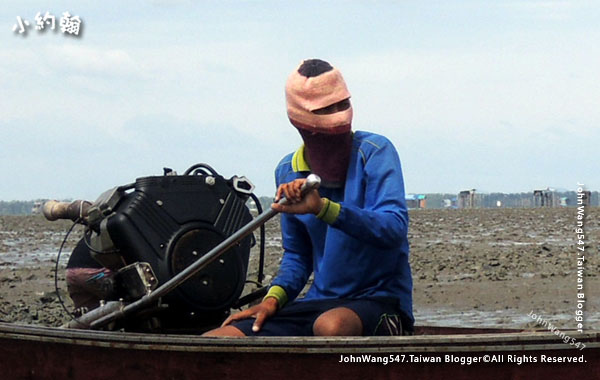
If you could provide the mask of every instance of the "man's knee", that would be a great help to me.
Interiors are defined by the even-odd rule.
[[[320,315],[313,324],[313,332],[315,336],[358,336],[362,335],[362,322],[357,314],[349,308],[341,307],[329,310]]]
[[[246,336],[242,331],[235,327],[230,325],[225,326],[217,328],[206,332],[201,335],[204,336],[213,336],[234,337],[244,337]]]

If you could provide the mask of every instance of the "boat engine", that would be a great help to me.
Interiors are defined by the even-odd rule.
[[[116,272],[114,298],[132,302],[168,281],[250,221],[253,217],[245,203],[251,195],[261,207],[252,193],[254,187],[247,178],[235,176],[227,180],[206,164],[198,164],[191,167],[181,176],[169,169],[165,169],[164,175],[138,178],[134,183],[113,188],[105,192],[91,205],[80,203],[77,218],[86,224],[83,240],[90,250],[93,258],[104,266]],[[245,285],[250,251],[255,241],[254,236],[250,234],[193,276],[162,298],[156,309],[167,309],[177,322],[198,319],[220,322],[238,301]],[[262,273],[262,266],[259,271],[259,284]],[[69,218],[76,219],[72,212]]]

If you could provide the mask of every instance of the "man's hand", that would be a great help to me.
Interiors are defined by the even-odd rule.
[[[259,332],[266,319],[272,316],[277,312],[278,306],[278,302],[276,298],[272,297],[268,297],[263,301],[259,304],[240,312],[230,316],[224,321],[221,327],[227,326],[234,321],[248,318],[253,317],[256,319],[253,325],[252,330],[255,332]]]
[[[306,179],[296,179],[294,181],[280,185],[277,191],[275,202],[271,206],[271,208],[279,212],[298,214],[309,214],[311,213],[317,215],[321,210],[323,206],[323,202],[317,190],[315,189],[306,193],[302,198],[301,189],[302,185],[306,182]],[[281,205],[277,203],[283,196],[288,200],[288,205]]]

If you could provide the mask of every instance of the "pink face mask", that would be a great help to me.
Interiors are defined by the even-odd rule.
[[[299,131],[305,143],[305,158],[308,162],[312,172],[320,176],[322,181],[320,186],[329,187],[344,187],[352,145],[351,121],[353,116],[353,111],[349,101],[350,95],[344,80],[339,70],[328,65],[329,69],[315,76],[301,74],[303,62],[288,78],[286,85],[286,99],[288,116],[291,122]]]
[[[320,176],[322,181],[320,186],[334,188],[343,187],[345,182],[352,146],[352,133],[348,124],[348,131],[338,134],[329,134],[313,132],[301,127],[297,127],[305,143],[305,158],[308,162],[312,172]]]
[[[331,134],[337,134],[349,131],[353,113],[352,106],[339,112],[324,114],[315,113],[315,111],[350,98],[350,95],[340,71],[334,68],[317,76],[311,77],[302,76],[296,69],[288,78],[286,85],[286,95],[287,111],[289,119],[302,124],[302,128],[310,131]]]

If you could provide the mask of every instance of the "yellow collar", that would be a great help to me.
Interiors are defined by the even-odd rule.
[[[310,171],[310,167],[306,160],[305,159],[304,153],[305,147],[303,144],[294,154],[292,158],[292,167],[294,172],[297,172]]]

